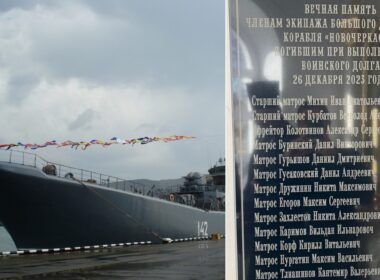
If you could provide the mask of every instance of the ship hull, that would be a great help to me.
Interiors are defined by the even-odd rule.
[[[32,167],[9,163],[0,163],[0,219],[12,237],[18,249],[36,248],[57,248],[143,241],[162,242],[162,238],[185,238],[208,235],[214,233],[224,234],[225,222],[224,212],[214,211],[207,211],[168,201],[73,180],[47,175],[41,171]]]

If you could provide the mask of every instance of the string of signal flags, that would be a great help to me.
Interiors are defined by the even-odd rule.
[[[25,149],[30,149],[34,150],[54,146],[58,148],[65,147],[70,147],[74,149],[79,149],[85,150],[89,147],[93,145],[99,145],[103,147],[106,147],[117,144],[126,145],[133,145],[137,144],[144,145],[154,142],[169,142],[185,140],[191,139],[195,139],[197,137],[187,136],[180,136],[174,135],[167,137],[143,137],[131,139],[122,139],[114,137],[109,140],[96,140],[96,139],[89,141],[73,141],[69,140],[62,142],[52,141],[48,141],[42,144],[24,144],[20,142],[7,144],[0,144],[0,149],[7,150],[17,147],[22,147]]]

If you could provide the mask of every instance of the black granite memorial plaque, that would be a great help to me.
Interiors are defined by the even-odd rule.
[[[293,0],[229,0],[230,40],[234,144],[238,266],[238,279],[380,279],[380,218],[378,189],[380,113],[380,1],[315,1]]]

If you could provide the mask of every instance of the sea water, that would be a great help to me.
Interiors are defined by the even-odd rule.
[[[12,251],[16,250],[16,247],[11,237],[7,231],[3,226],[0,226],[0,252],[3,251]]]

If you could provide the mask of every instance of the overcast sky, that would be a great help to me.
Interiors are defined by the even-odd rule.
[[[125,139],[147,136],[160,136],[181,135],[196,136],[198,139],[168,143],[153,143],[141,146],[112,146],[108,148],[93,146],[86,151],[50,148],[41,149],[36,152],[48,160],[130,179],[144,178],[163,179],[180,177],[191,171],[199,171],[203,173],[224,154],[224,1],[216,0],[147,0],[67,0],[63,1],[1,0],[0,8],[0,143],[40,143],[50,140],[64,141],[73,140],[109,139],[114,136]]]

